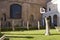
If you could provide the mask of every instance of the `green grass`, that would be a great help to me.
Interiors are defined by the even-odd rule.
[[[1,32],[7,36],[8,39],[9,37],[9,40],[60,40],[60,32],[58,32],[55,30],[51,29],[50,32],[51,34],[48,36],[43,35],[45,34],[45,30],[35,30],[23,31],[13,31],[3,32]]]

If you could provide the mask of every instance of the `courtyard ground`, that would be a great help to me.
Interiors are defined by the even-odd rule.
[[[1,32],[6,35],[6,37],[10,40],[60,40],[60,32],[58,32],[54,29],[51,29],[50,32],[51,34],[48,36],[43,35],[45,34],[45,30],[31,30],[19,31],[13,31]]]

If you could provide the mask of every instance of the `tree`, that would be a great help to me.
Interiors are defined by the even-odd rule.
[[[50,34],[49,23],[48,24],[49,20],[46,18],[45,17],[46,29],[45,35],[49,35]]]

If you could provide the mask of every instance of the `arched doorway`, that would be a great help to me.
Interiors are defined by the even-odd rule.
[[[30,22],[29,26],[31,26],[31,27],[35,24],[33,23],[34,21],[34,15],[30,15],[30,20],[29,18]]]
[[[16,19],[21,18],[22,14],[22,6],[18,4],[12,4],[10,7],[10,18],[12,18]]]
[[[54,15],[53,18],[53,25],[56,26],[57,26],[57,15]]]
[[[34,16],[32,15],[30,15],[30,21],[33,22],[34,20]]]

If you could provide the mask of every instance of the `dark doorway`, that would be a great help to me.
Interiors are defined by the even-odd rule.
[[[57,15],[54,15],[53,18],[53,22],[54,26],[57,26]]]
[[[22,14],[22,6],[17,4],[12,4],[10,7],[10,18],[19,19],[21,18]]]

